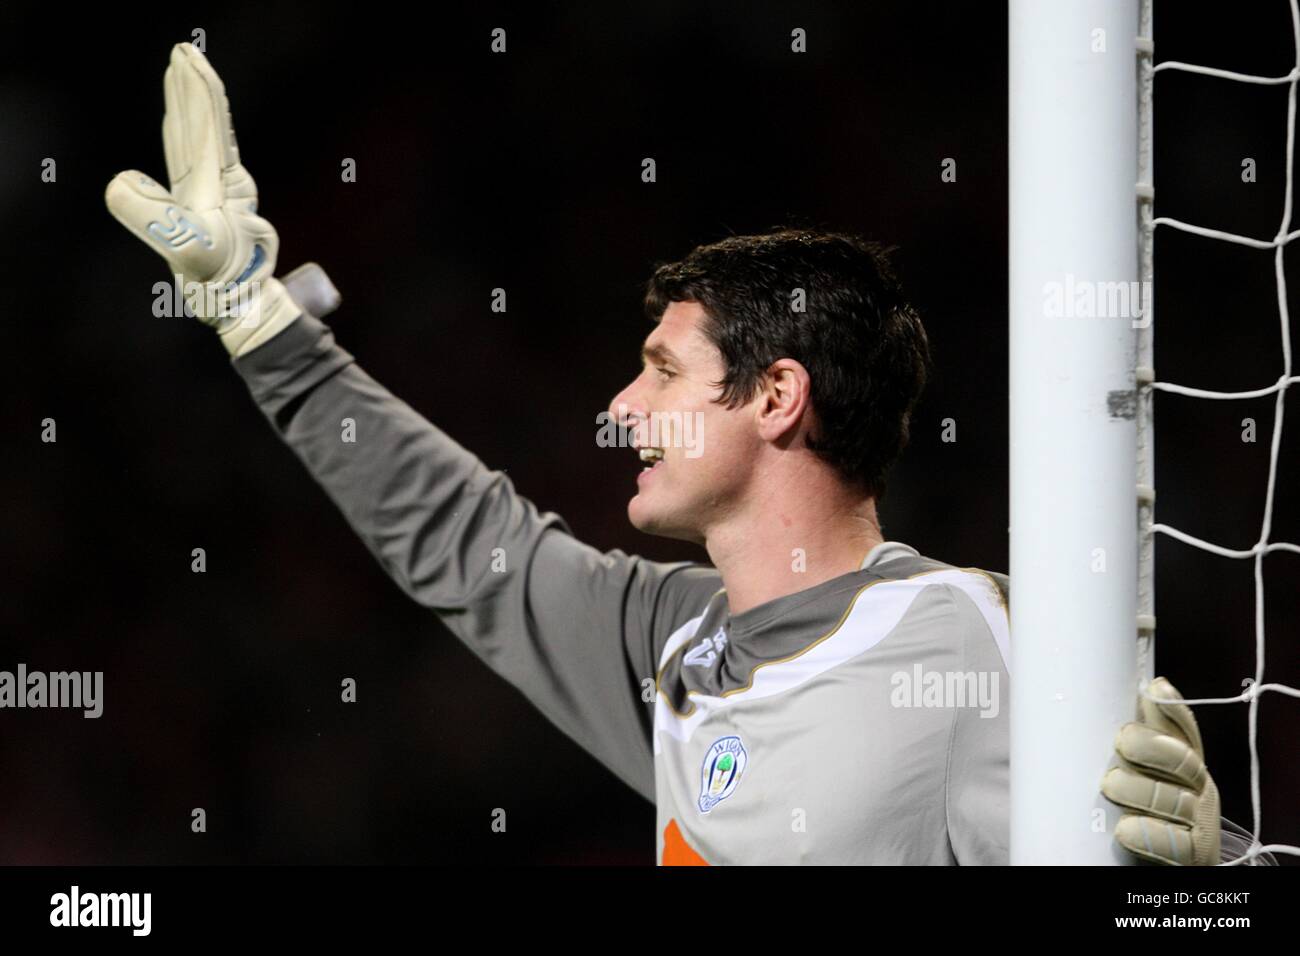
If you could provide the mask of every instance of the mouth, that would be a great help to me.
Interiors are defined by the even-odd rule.
[[[664,452],[662,448],[644,447],[637,450],[643,466],[638,477],[638,481],[663,465],[664,461]]]

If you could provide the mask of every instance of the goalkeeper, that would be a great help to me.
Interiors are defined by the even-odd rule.
[[[665,864],[791,863],[1002,864],[1009,862],[1008,583],[1005,575],[951,566],[883,536],[876,513],[888,468],[903,448],[930,363],[925,331],[898,288],[882,250],[848,235],[791,231],[726,239],[654,271],[644,304],[655,325],[642,348],[642,370],[610,404],[610,418],[633,436],[636,492],[627,508],[639,530],[701,544],[712,563],[661,563],[581,544],[554,513],[537,511],[512,485],[366,374],[321,321],[338,299],[315,266],[276,280],[278,237],[257,211],[255,184],[240,162],[222,82],[194,46],[177,44],[165,76],[164,141],[169,188],[136,171],[122,172],[107,186],[108,209],[186,280],[190,311],[215,328],[260,409],[316,478],[390,577],[553,722],[657,808],[656,861]],[[1117,742],[1120,765],[1105,778],[1106,794],[1132,811],[1118,829],[1120,843],[1153,863],[1217,863],[1241,854],[1250,841],[1220,828],[1218,799],[1189,713],[1149,704],[1142,721],[1126,726]],[[355,442],[339,440],[342,420],[355,421]],[[796,288],[807,298],[802,311],[789,304]]]

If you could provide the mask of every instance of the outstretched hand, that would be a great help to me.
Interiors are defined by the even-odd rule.
[[[293,322],[302,311],[274,275],[279,245],[277,233],[268,221],[257,215],[257,189],[254,180],[241,163],[223,82],[202,53],[189,42],[174,45],[164,79],[165,110],[163,136],[169,188],[136,169],[121,172],[109,182],[104,198],[109,210],[123,225],[161,255],[185,285],[185,299],[194,315],[216,329],[233,356],[246,354]]]

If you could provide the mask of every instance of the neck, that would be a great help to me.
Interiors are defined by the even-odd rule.
[[[858,570],[868,552],[884,540],[877,517],[874,498],[847,490],[840,482],[819,470],[815,473],[789,476],[794,479],[770,485],[772,490],[751,501],[707,532],[706,547],[713,565],[720,571],[731,614],[738,614],[769,601],[816,586],[841,575]]]

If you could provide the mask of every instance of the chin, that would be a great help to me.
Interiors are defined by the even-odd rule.
[[[679,515],[658,513],[637,495],[629,502],[627,510],[629,521],[637,530],[647,534],[699,544],[703,544],[704,539],[694,527],[682,522]]]
[[[641,501],[641,496],[637,495],[630,500],[627,507],[628,518],[633,527],[640,531],[651,534],[657,534],[661,533],[659,529],[660,522],[645,501]]]

